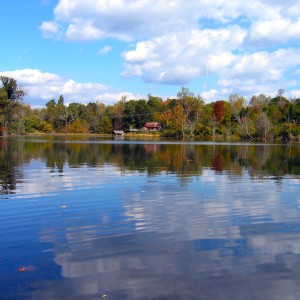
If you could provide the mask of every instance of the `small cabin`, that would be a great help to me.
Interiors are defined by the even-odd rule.
[[[147,122],[144,127],[147,131],[157,131],[161,130],[161,124],[156,122]]]
[[[130,127],[129,132],[132,133],[136,133],[140,131],[139,129],[134,128]]]
[[[113,130],[113,134],[116,135],[124,135],[125,134],[123,130]]]

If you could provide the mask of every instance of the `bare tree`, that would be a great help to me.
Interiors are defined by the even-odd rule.
[[[244,116],[240,118],[239,124],[244,136],[251,137],[249,138],[254,139],[252,133],[254,130],[252,122],[248,116]]]
[[[267,138],[268,133],[271,131],[272,125],[268,117],[265,112],[261,112],[257,118],[255,124],[256,129],[260,136],[262,136],[265,141]]]

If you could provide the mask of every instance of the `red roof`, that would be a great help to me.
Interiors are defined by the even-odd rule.
[[[159,123],[153,122],[149,122],[145,124],[145,127],[148,128],[160,128],[161,126],[161,124]]]

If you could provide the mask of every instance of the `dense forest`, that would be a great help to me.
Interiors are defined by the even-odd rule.
[[[144,133],[145,122],[157,122],[161,124],[161,130],[158,134],[166,136],[191,137],[197,137],[204,140],[239,140],[243,139],[276,140],[288,141],[293,140],[300,141],[300,98],[294,99],[286,99],[284,89],[279,90],[276,97],[272,98],[263,94],[253,96],[248,101],[242,96],[235,94],[230,95],[228,99],[210,103],[206,103],[200,95],[196,95],[184,86],[178,93],[176,99],[163,99],[159,97],[148,95],[147,99],[131,100],[124,97],[112,105],[106,105],[100,102],[91,102],[86,105],[79,103],[71,103],[65,106],[63,94],[57,99],[53,99],[47,102],[45,108],[32,108],[24,102],[25,91],[21,89],[14,78],[0,76],[0,132],[11,134],[46,133],[53,133],[110,134],[115,130],[122,130],[126,132]]]

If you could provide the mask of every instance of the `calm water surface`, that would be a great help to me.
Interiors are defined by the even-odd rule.
[[[0,226],[1,232],[0,255],[0,299],[62,299],[66,300],[89,299],[196,299],[203,300],[228,299],[233,300],[272,299],[299,300],[300,291],[300,145],[292,145],[185,143],[180,142],[87,138],[14,138],[0,139]]]

